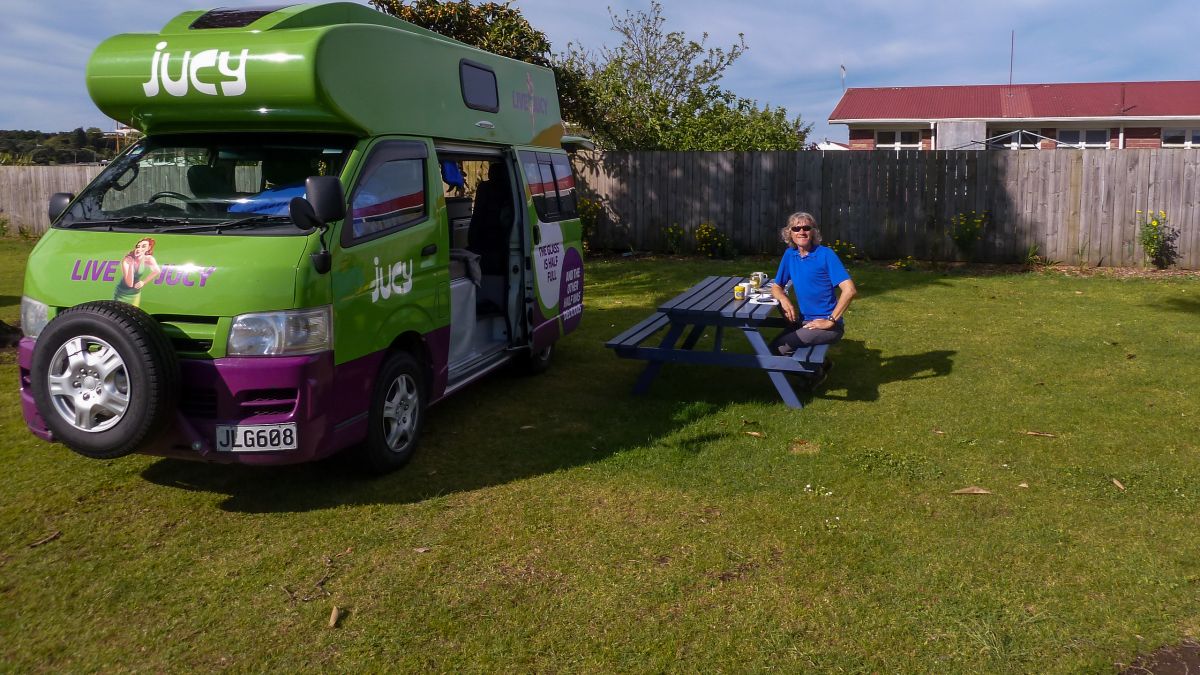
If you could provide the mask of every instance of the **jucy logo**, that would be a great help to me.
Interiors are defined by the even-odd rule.
[[[393,294],[400,295],[407,294],[412,288],[412,277],[414,269],[412,260],[407,262],[402,261],[389,265],[379,266],[379,258],[375,257],[374,262],[374,278],[371,284],[371,292],[372,302],[377,302],[380,298],[387,299]],[[396,283],[398,278],[401,283]]]
[[[208,49],[193,55],[191,51],[184,52],[178,78],[173,78],[171,74],[171,54],[164,51],[169,44],[165,41],[157,43],[151,66],[150,79],[142,85],[146,97],[154,97],[160,93],[160,87],[172,96],[181,97],[187,94],[190,87],[200,93],[213,96],[218,95],[217,83],[200,80],[201,70],[216,67],[221,75],[232,79],[219,82],[221,93],[226,96],[240,96],[246,92],[246,65],[249,54],[249,49],[242,49],[236,68],[230,66],[231,52]]]

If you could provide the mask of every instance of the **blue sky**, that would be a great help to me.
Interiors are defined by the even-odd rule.
[[[798,3],[781,0],[662,0],[668,30],[680,30],[695,38],[707,31],[710,45],[727,46],[742,32],[750,49],[728,72],[722,85],[742,96],[783,108],[815,124],[812,139],[845,140],[845,128],[824,123],[841,95],[839,66],[846,65],[848,86],[868,87],[943,84],[994,84],[1008,81],[1010,31],[1016,29],[1014,82],[1056,82],[1200,79],[1200,50],[1195,48],[1196,4],[1187,0],[1140,2],[1017,0],[966,2],[905,2],[901,0],[842,0]],[[89,54],[102,39],[120,32],[154,32],[180,11],[217,6],[280,5],[280,0],[118,0],[9,0],[0,30],[0,82],[5,90],[0,108],[0,129],[70,130],[78,126],[111,129],[114,124],[91,104],[82,77]],[[516,0],[514,5],[562,51],[571,40],[593,49],[614,42],[607,6],[616,11],[648,9],[650,0],[572,3],[555,0]]]

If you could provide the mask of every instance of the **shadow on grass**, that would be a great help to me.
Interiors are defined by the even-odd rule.
[[[830,352],[837,364],[823,390],[846,388],[846,395],[818,393],[816,397],[829,400],[876,401],[880,396],[879,390],[881,385],[894,382],[926,379],[945,376],[951,372],[956,351],[938,350],[917,354],[885,356],[881,350],[868,347],[864,342],[855,340],[843,340]]]
[[[316,463],[278,467],[255,467],[162,459],[143,469],[142,478],[164,487],[222,495],[221,510],[243,513],[288,513],[327,509],[350,505],[417,503],[447,495],[497,486],[594,463],[668,436],[697,419],[742,398],[740,391],[708,391],[702,400],[680,396],[657,400],[631,396],[630,389],[638,371],[620,363],[600,345],[576,343],[575,347],[594,352],[575,363],[557,362],[544,377],[496,374],[429,409],[420,446],[408,466],[386,476],[372,478],[359,469],[349,452]],[[698,452],[711,439],[689,438],[680,442],[682,450]],[[624,374],[598,374],[601,369]]]
[[[1173,311],[1194,314],[1200,314],[1200,299],[1190,298],[1169,298],[1160,305],[1164,308]]]
[[[566,341],[548,375],[533,378],[496,374],[429,409],[421,444],[410,465],[385,477],[370,479],[344,453],[321,462],[287,467],[250,467],[162,459],[143,470],[143,479],[165,487],[224,495],[220,509],[243,513],[304,512],[348,505],[416,503],[446,495],[502,485],[592,463],[667,438],[698,419],[731,405],[780,406],[778,395],[764,372],[752,369],[667,365],[646,396],[634,396],[631,389],[646,363],[616,358],[602,342],[645,316],[647,308],[639,306],[589,311],[587,328]],[[819,398],[867,401],[878,400],[880,386],[888,382],[942,376],[951,372],[953,351],[941,351],[890,357],[858,340],[843,340],[830,354],[839,363],[826,387],[848,390],[845,396],[817,393]],[[679,439],[669,444],[686,452],[700,452],[713,438],[699,436]]]

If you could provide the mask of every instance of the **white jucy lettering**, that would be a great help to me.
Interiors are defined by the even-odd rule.
[[[146,97],[155,97],[164,89],[171,96],[182,97],[188,93],[189,87],[202,94],[213,96],[218,95],[218,83],[220,87],[220,94],[227,96],[240,96],[246,92],[246,65],[250,50],[242,49],[236,67],[231,66],[231,52],[208,49],[193,55],[191,51],[184,51],[177,78],[171,75],[171,53],[164,51],[169,44],[165,41],[157,43],[151,66],[150,79],[142,85]],[[221,76],[228,78],[217,83],[201,80],[201,71],[215,66]]]
[[[402,261],[381,267],[377,256],[374,260],[374,278],[371,284],[371,292],[372,302],[377,302],[380,298],[387,299],[393,294],[402,295],[408,293],[412,287],[413,264],[412,260],[407,262]]]

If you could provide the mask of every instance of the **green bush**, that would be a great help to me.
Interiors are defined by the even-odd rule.
[[[696,228],[695,235],[697,246],[697,250],[710,258],[730,259],[736,254],[727,235],[720,231],[712,223],[702,223]]]
[[[853,243],[837,239],[826,245],[833,250],[843,262],[851,262],[862,259],[857,248]]]
[[[1179,229],[1170,227],[1167,213],[1162,210],[1149,212],[1150,219],[1141,225],[1139,233],[1139,240],[1147,259],[1158,269],[1164,269],[1173,264],[1177,260],[1178,254],[1176,242],[1179,236]]]
[[[603,211],[603,205],[597,200],[592,200],[582,196],[578,201],[577,210],[581,223],[584,253],[591,252],[592,237],[594,236],[599,219]]]
[[[958,250],[967,260],[971,260],[974,254],[977,243],[982,237],[984,231],[990,223],[990,213],[971,210],[954,215],[950,220],[950,237]]]
[[[683,252],[683,244],[685,232],[682,227],[677,224],[672,224],[664,229],[663,233],[667,252],[674,255]]]

